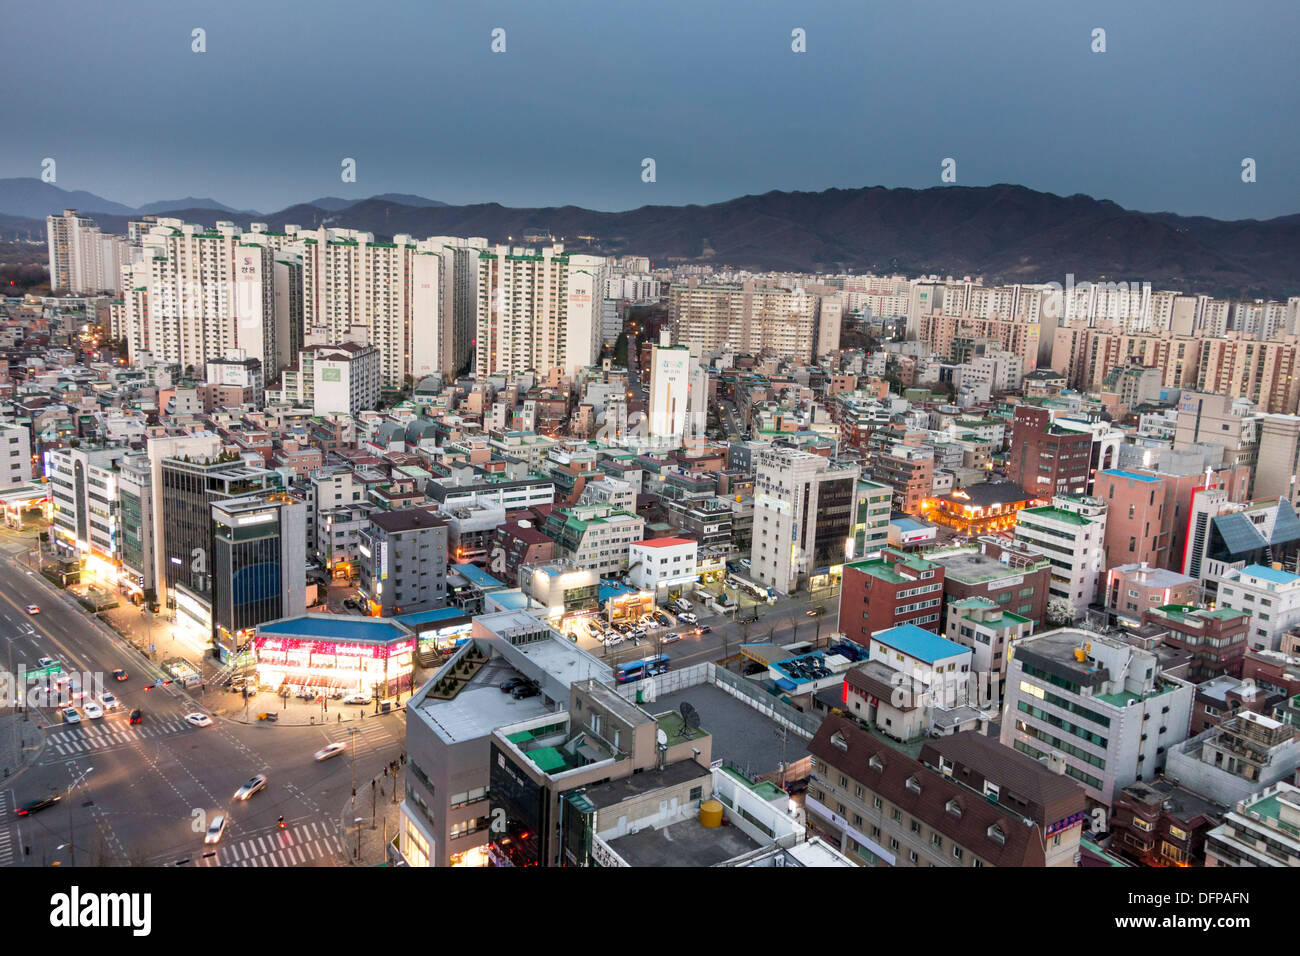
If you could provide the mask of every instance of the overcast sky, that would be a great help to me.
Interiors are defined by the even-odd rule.
[[[266,212],[325,195],[359,198],[384,192],[410,192],[456,204],[493,201],[514,206],[574,204],[599,209],[720,201],[747,193],[875,185],[938,186],[942,159],[955,158],[959,185],[1015,183],[1060,194],[1085,193],[1133,208],[1236,219],[1300,213],[1300,71],[1295,64],[1300,8],[1293,0],[1179,0],[1175,3],[1044,0],[851,2],[744,0],[579,0],[466,2],[462,0],[224,0],[220,2],[43,0],[9,7],[0,47],[8,123],[0,147],[0,176],[38,176],[42,157],[57,159],[58,184],[133,205],[191,195]],[[357,160],[357,182],[340,182],[340,161]],[[492,29],[506,30],[506,53],[491,53]],[[191,52],[191,30],[205,29],[207,52]],[[1257,183],[1241,182],[1244,157],[1257,162]],[[656,159],[656,183],[641,182],[644,157]],[[794,28],[806,30],[807,53],[791,52]],[[1105,29],[1106,53],[1091,52],[1093,28]]]

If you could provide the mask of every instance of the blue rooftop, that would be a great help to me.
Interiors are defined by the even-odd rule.
[[[426,611],[396,616],[392,619],[403,625],[414,629],[419,625],[458,618],[467,618],[471,616],[462,609],[454,607],[449,607]]]
[[[938,660],[955,656],[967,652],[968,648],[945,639],[931,632],[912,624],[904,624],[871,635],[873,640],[879,641],[910,656],[931,664]]]
[[[890,523],[901,530],[906,531],[924,530],[934,526],[929,523],[910,516],[904,516],[890,519]]]
[[[607,600],[638,592],[636,588],[624,585],[619,582],[602,579],[601,583],[598,590],[598,599],[599,603],[604,604]]]
[[[1275,584],[1288,584],[1296,580],[1298,576],[1292,573],[1260,565],[1248,565],[1242,569],[1242,574],[1261,578]]]
[[[382,643],[411,636],[411,631],[390,619],[356,617],[340,615],[304,615],[259,625],[256,630],[259,635],[274,634],[344,641]]]
[[[1146,482],[1158,482],[1161,480],[1158,476],[1137,474],[1133,472],[1123,470],[1113,469],[1103,471],[1104,474]]]
[[[485,591],[505,587],[504,583],[494,577],[478,566],[470,563],[455,563],[451,566],[459,572],[471,583]]]

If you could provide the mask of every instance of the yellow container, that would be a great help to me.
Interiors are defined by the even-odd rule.
[[[723,812],[723,805],[717,800],[711,799],[701,802],[699,820],[701,825],[707,828],[716,828],[722,826]]]

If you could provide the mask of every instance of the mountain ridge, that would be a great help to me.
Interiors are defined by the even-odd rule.
[[[1223,220],[1165,212],[1145,213],[1080,193],[1064,196],[1010,184],[976,187],[949,185],[920,189],[877,186],[817,191],[770,191],[706,205],[648,205],[620,212],[593,211],[574,206],[506,207],[497,203],[416,205],[387,198],[422,199],[402,193],[351,201],[328,197],[265,214],[199,207],[168,210],[167,215],[207,225],[219,220],[266,222],[271,228],[344,226],[388,238],[396,234],[482,236],[491,241],[524,244],[524,235],[563,238],[569,251],[609,255],[647,255],[659,266],[697,262],[759,270],[893,272],[908,274],[981,275],[986,281],[1065,282],[1071,272],[1077,281],[1147,281],[1155,288],[1238,297],[1284,298],[1300,293],[1300,278],[1294,264],[1300,257],[1300,213],[1263,220]],[[8,180],[0,180],[0,235],[44,231],[44,222],[14,212],[6,202]],[[107,231],[122,233],[135,213],[83,210]]]

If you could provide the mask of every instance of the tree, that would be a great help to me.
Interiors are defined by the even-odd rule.
[[[1068,626],[1074,623],[1075,617],[1074,607],[1068,600],[1058,597],[1054,597],[1049,600],[1046,611],[1046,618],[1048,623],[1054,626]]]

